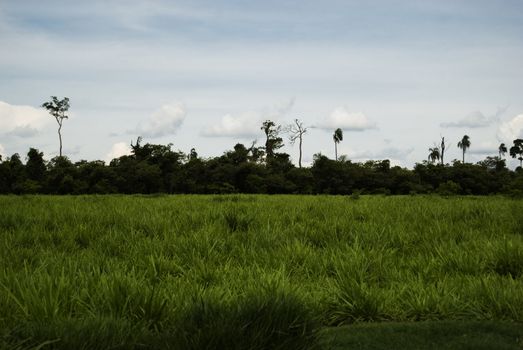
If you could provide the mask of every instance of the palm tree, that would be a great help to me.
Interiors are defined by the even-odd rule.
[[[464,135],[461,141],[458,142],[458,148],[462,149],[463,155],[463,163],[465,163],[465,154],[467,149],[470,148],[471,142],[470,144],[470,139],[468,135]]]
[[[507,152],[508,151],[506,145],[503,143],[501,143],[498,149],[499,153],[499,158],[501,159]]]
[[[343,140],[343,131],[339,128],[338,128],[334,131],[333,138],[335,145],[335,157],[336,161],[338,160],[337,153],[337,144],[341,141]]]
[[[440,152],[438,147],[433,147],[435,148],[429,148],[429,154],[428,158],[431,163],[433,163],[436,161],[440,159]]]

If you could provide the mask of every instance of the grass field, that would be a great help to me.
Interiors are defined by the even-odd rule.
[[[409,325],[422,329],[431,324],[463,331],[496,325],[508,331],[515,347],[522,346],[520,324],[523,320],[523,201],[499,197],[455,197],[421,196],[395,197],[373,196],[350,197],[336,196],[123,196],[0,196],[0,348],[27,349],[142,349],[146,348],[199,349],[301,349],[317,347],[339,349],[376,340],[376,334],[389,334]],[[440,333],[427,331],[428,339],[439,339]],[[388,333],[371,328],[381,325],[393,330]],[[492,331],[494,339],[503,331]],[[459,346],[465,340],[457,336]]]

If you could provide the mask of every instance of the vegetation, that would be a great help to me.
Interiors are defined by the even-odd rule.
[[[233,149],[218,157],[206,159],[200,158],[194,148],[188,155],[172,149],[172,145],[143,144],[140,137],[132,147],[132,154],[113,159],[107,166],[103,161],[81,161],[74,163],[64,156],[45,161],[43,153],[33,148],[28,151],[25,164],[17,153],[0,162],[0,193],[29,194],[39,193],[50,194],[173,193],[221,194],[234,193],[301,194],[349,194],[353,193],[372,194],[411,194],[440,193],[439,188],[453,182],[455,191],[447,194],[476,195],[498,194],[523,195],[523,172],[520,167],[514,171],[507,169],[504,158],[488,157],[475,165],[456,161],[451,165],[436,164],[441,155],[436,147],[430,149],[429,161],[416,164],[413,170],[390,165],[388,160],[371,161],[356,163],[342,157],[337,161],[320,154],[316,154],[311,167],[297,168],[291,162],[288,154],[275,152],[281,145],[281,140],[273,126],[267,124],[267,144],[272,151],[265,153],[265,148],[252,145],[248,148],[242,144],[236,144]],[[515,146],[511,148],[511,155],[518,156],[520,149]]]
[[[471,144],[470,139],[468,135],[464,135],[461,141],[458,142],[458,148],[462,149],[463,159],[463,163],[465,163],[465,154],[467,149],[470,148]]]
[[[59,156],[62,157],[62,137],[61,132],[63,121],[64,119],[68,119],[68,116],[65,114],[68,110],[70,106],[69,102],[69,98],[65,97],[64,99],[60,100],[55,96],[51,96],[51,101],[43,103],[42,107],[46,108],[49,113],[54,117],[57,122],[58,126],[58,133],[60,146],[59,149]]]
[[[338,142],[339,144],[342,140],[343,142],[343,133],[342,129],[338,128],[334,131],[333,138],[333,139],[335,146],[335,158],[336,162],[338,159],[337,148]]]
[[[325,348],[331,350],[345,350],[349,349],[368,350],[450,350],[520,350],[523,346],[523,327],[519,324],[489,321],[484,322],[472,321],[465,322],[449,321],[443,321],[437,322],[430,321],[414,323],[375,323],[361,324],[345,327],[331,328],[323,332],[323,343]]]
[[[299,168],[302,168],[302,151],[303,135],[307,132],[308,128],[304,126],[302,122],[297,119],[295,119],[293,124],[288,125],[286,130],[289,134],[289,139],[292,145],[297,141],[295,140],[299,140],[299,157],[298,162]]]
[[[509,154],[510,152],[511,157],[516,158],[520,161],[520,167],[522,167],[523,165],[523,139],[517,139],[513,141],[513,145],[510,149]]]
[[[325,327],[358,324],[362,322],[459,321],[469,331],[472,321],[495,321],[494,333],[498,334],[506,322],[509,336],[518,336],[510,324],[523,321],[523,202],[503,197],[375,196],[271,196],[233,195],[217,196],[115,196],[0,196],[0,348],[28,349],[38,347],[48,349],[134,349],[143,348],[204,349],[220,348],[235,349],[304,349],[322,345]],[[338,337],[343,330],[325,331],[328,338]]]

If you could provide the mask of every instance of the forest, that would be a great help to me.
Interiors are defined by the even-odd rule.
[[[62,127],[70,106],[68,98],[60,99],[51,95],[51,100],[42,105],[58,123],[59,155],[46,162],[43,153],[33,147],[28,151],[25,164],[17,153],[4,160],[0,157],[0,194],[122,194],[143,193],[225,194],[236,193],[282,194],[382,194],[394,195],[438,193],[445,195],[459,194],[466,195],[508,194],[518,196],[523,193],[523,139],[515,139],[510,149],[502,142],[498,148],[499,156],[489,156],[476,164],[467,163],[464,156],[471,145],[470,137],[466,135],[456,144],[462,151],[462,160],[453,160],[451,164],[445,163],[445,138],[441,137],[441,144],[428,149],[429,154],[427,159],[415,165],[413,170],[391,165],[389,160],[372,160],[361,163],[351,161],[344,155],[338,157],[337,146],[343,139],[343,130],[337,127],[332,136],[335,148],[335,160],[319,153],[314,155],[312,166],[302,168],[302,149],[303,137],[308,129],[298,118],[292,124],[281,126],[270,120],[263,121],[261,129],[265,135],[265,145],[256,147],[255,141],[249,147],[239,143],[219,157],[201,158],[193,147],[188,154],[172,149],[172,144],[165,145],[144,143],[141,136],[131,146],[131,154],[112,159],[107,166],[102,160],[73,162],[62,154]],[[293,164],[289,154],[277,151],[284,146],[283,135],[288,135],[291,144],[298,142],[299,148],[298,168]],[[520,161],[520,166],[513,171],[507,168],[504,157],[506,153]]]
[[[219,157],[205,159],[200,157],[193,148],[189,154],[173,150],[171,144],[166,145],[143,143],[139,137],[132,147],[132,153],[112,160],[108,165],[101,160],[72,162],[67,156],[57,156],[46,162],[43,153],[34,148],[30,149],[24,161],[20,155],[15,154],[0,161],[0,194],[47,194],[176,193],[200,194],[253,193],[278,194],[424,194],[429,193],[471,195],[507,194],[520,195],[523,188],[523,172],[521,167],[511,170],[506,167],[505,160],[500,157],[489,157],[475,164],[454,161],[450,164],[426,160],[416,164],[412,170],[391,165],[389,160],[368,161],[361,163],[353,162],[342,156],[337,161],[316,153],[312,166],[299,168],[292,164],[289,154],[277,152],[275,148],[247,146],[239,143]]]

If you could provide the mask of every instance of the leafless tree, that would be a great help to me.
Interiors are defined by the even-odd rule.
[[[300,169],[302,166],[302,148],[303,136],[307,131],[307,127],[304,127],[303,122],[302,122],[297,119],[295,119],[293,124],[288,125],[285,130],[287,132],[290,134],[289,139],[291,144],[294,144],[298,139],[299,141],[299,159],[298,163]]]

